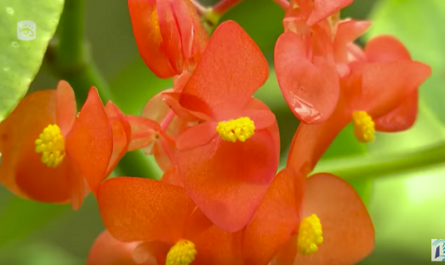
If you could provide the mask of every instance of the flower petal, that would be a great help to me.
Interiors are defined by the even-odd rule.
[[[137,247],[138,243],[127,243],[119,241],[111,236],[109,232],[105,230],[105,231],[101,233],[92,246],[87,260],[87,265],[137,265],[137,263],[133,260],[132,256],[133,250]]]
[[[321,124],[312,125],[300,124],[294,136],[288,155],[287,166],[295,175],[300,174],[304,174],[306,175],[313,170],[318,161],[336,137],[341,131],[352,119],[352,113],[346,108],[345,101],[342,96],[341,96],[334,112],[330,118]]]
[[[335,176],[328,174],[318,174],[309,178],[306,183],[304,201],[304,216],[308,216],[314,213],[319,217],[322,225],[324,242],[320,244],[318,252],[311,255],[297,255],[294,264],[301,264],[310,265],[314,264],[339,265],[349,265],[357,263],[372,252],[374,244],[374,228],[370,217],[360,198],[353,188],[343,180]]]
[[[365,48],[365,52],[368,62],[386,62],[404,60],[412,60],[408,50],[406,48],[401,42],[392,36],[384,35],[383,36],[379,36],[371,39],[367,44]]]
[[[198,238],[194,240],[197,251],[196,260],[192,263],[195,265],[210,265],[208,264],[217,265],[240,265],[244,264],[241,256],[242,232],[230,233],[224,231],[216,226],[212,226],[201,234]]]
[[[111,178],[105,182],[99,187],[98,197],[99,209],[104,223],[106,227],[115,238],[124,241],[151,241],[156,240],[174,244],[178,240],[182,238],[187,220],[195,208],[195,205],[182,188],[159,181],[148,179],[128,177]]]
[[[177,140],[176,145],[179,151],[185,151],[194,148],[202,146],[207,144],[219,135],[216,133],[217,122],[204,122],[193,127],[189,129],[180,135]]]
[[[312,124],[321,122],[327,119],[332,113],[337,103],[340,89],[336,68],[332,56],[317,53],[314,48],[312,61],[307,58],[308,50],[313,48],[307,47],[307,42],[294,32],[285,32],[278,38],[275,49],[275,69],[279,85],[286,101],[293,113],[303,122],[307,124]],[[321,43],[331,41],[326,39],[322,30],[314,31],[313,42],[317,42]]]
[[[79,171],[86,180],[92,191],[95,193],[98,186],[107,176],[105,175],[109,164],[113,149],[113,137],[112,132],[107,115],[98,94],[96,89],[92,87],[89,92],[88,97],[80,112],[79,116],[74,123],[72,129],[66,138],[66,150],[68,155],[74,160],[75,164]]]
[[[352,0],[314,0],[314,9],[308,19],[307,23],[310,27],[311,26],[319,22],[324,19],[325,19],[329,16],[333,15],[338,12],[343,8],[349,5],[354,1]]]
[[[341,62],[346,63],[348,62],[348,44],[353,43],[356,38],[360,37],[371,25],[371,21],[344,20],[338,24],[336,34],[334,40],[335,58],[337,63]]]
[[[250,221],[276,172],[278,161],[272,136],[268,131],[260,131],[244,142],[231,142],[223,141],[218,137],[213,138],[209,143],[192,149],[178,151],[178,169],[184,181],[184,186],[187,192],[197,205],[215,225],[229,232],[233,232],[241,229]]]
[[[374,121],[376,130],[382,132],[397,132],[404,131],[412,127],[417,118],[418,108],[418,90],[416,90],[412,92],[412,94],[407,96],[399,105],[388,113],[380,117]]]
[[[265,264],[272,259],[275,253],[294,235],[298,233],[300,218],[301,205],[303,197],[304,182],[306,175],[295,176],[287,168],[280,171],[271,184],[259,207],[252,220],[246,228],[244,233],[243,246],[244,253],[247,264]]]
[[[156,9],[156,0],[128,0],[128,6],[133,27],[133,31],[140,55],[144,60],[147,66],[160,78],[168,78],[180,73],[175,64],[171,64],[168,53],[165,53],[163,39],[161,32],[159,18],[163,18]],[[166,1],[158,1],[161,2],[168,2]]]
[[[152,147],[160,129],[158,123],[152,120],[145,118],[131,115],[127,115],[126,117],[130,125],[131,129],[131,140],[128,147],[128,151],[132,151],[137,150],[143,148],[148,148],[145,150],[147,154],[152,154]]]
[[[71,129],[73,123],[76,117],[77,110],[75,97],[74,92],[70,84],[65,81],[60,81],[57,86],[56,113],[56,117],[57,123],[60,128],[62,135],[66,136]]]
[[[120,160],[125,154],[127,152],[131,136],[131,128],[129,123],[126,117],[119,109],[119,108],[110,101],[106,104],[105,108],[110,126],[112,130],[113,144],[113,149],[109,164],[106,172],[104,177],[107,177],[114,169]]]
[[[424,64],[413,61],[404,60],[398,61],[378,63],[357,63],[351,67],[352,73],[348,81],[348,91],[345,93],[351,106],[355,110],[367,111],[375,120],[398,106],[401,98],[404,98],[410,95],[428,78],[431,73],[431,68]]]
[[[268,64],[261,51],[255,43],[243,29],[239,25],[232,21],[226,21],[219,25],[211,37],[206,49],[200,61],[185,87],[180,97],[180,101],[181,105],[193,111],[197,111],[195,98],[202,102],[205,102],[210,109],[211,113],[204,113],[211,116],[222,109],[229,108],[237,109],[243,107],[251,99],[253,94],[266,80],[268,76]]]

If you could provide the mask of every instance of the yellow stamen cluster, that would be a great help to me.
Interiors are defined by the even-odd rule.
[[[354,133],[358,140],[365,143],[374,141],[375,137],[374,135],[375,131],[374,125],[375,127],[375,125],[371,117],[367,112],[363,111],[356,111],[352,113],[353,118],[354,128]]]
[[[197,253],[194,243],[188,240],[179,240],[169,251],[166,257],[166,265],[188,265],[193,262]]]
[[[219,134],[222,139],[226,141],[236,142],[238,140],[242,142],[246,141],[249,138],[254,135],[255,127],[254,122],[250,118],[246,117],[243,117],[233,120],[219,122],[216,128],[216,130]]]
[[[302,254],[307,255],[314,253],[318,251],[318,245],[323,243],[322,228],[319,217],[313,213],[311,216],[304,218],[300,224],[298,239],[298,252]]]
[[[41,161],[50,168],[54,168],[58,166],[63,160],[65,156],[65,140],[58,125],[48,125],[43,131],[40,135],[38,139],[35,141],[36,147],[35,149],[36,153],[42,153]]]

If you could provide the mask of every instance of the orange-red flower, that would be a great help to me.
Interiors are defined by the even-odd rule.
[[[294,169],[295,175],[303,164],[307,173],[311,171],[319,159],[339,132],[350,122],[354,121],[355,135],[361,142],[368,142],[374,140],[374,131],[393,132],[406,130],[413,125],[417,115],[417,95],[418,87],[427,79],[431,72],[430,67],[422,63],[411,60],[410,55],[402,43],[390,36],[383,36],[372,39],[361,54],[353,58],[360,58],[348,64],[348,72],[341,80],[342,93],[335,110],[331,117],[324,123],[312,126],[301,124],[294,138],[288,160],[288,166]],[[297,146],[306,146],[303,149]]]
[[[223,23],[215,30],[199,63],[180,94],[166,94],[167,102],[182,119],[197,121],[199,124],[187,130],[177,138],[177,165],[186,191],[196,204],[216,225],[229,232],[240,230],[249,222],[276,171],[279,157],[279,146],[278,129],[274,115],[264,104],[252,97],[253,93],[264,83],[268,75],[268,64],[258,47],[239,25],[231,21]]]
[[[43,202],[62,203],[70,202],[75,210],[79,208],[89,189],[95,191],[99,184],[113,168],[122,152],[118,144],[113,148],[113,138],[119,143],[118,130],[111,130],[107,114],[97,93],[96,89],[92,88],[84,105],[78,115],[73,91],[68,83],[61,81],[58,86],[57,90],[46,90],[34,92],[25,97],[14,110],[0,125],[0,151],[2,155],[2,162],[0,166],[0,182],[19,196]],[[108,113],[118,116],[122,114],[110,103],[107,107]],[[113,151],[119,155],[114,154],[110,162]]]
[[[172,77],[180,74],[184,71],[189,71],[193,69],[200,57],[205,47],[208,36],[204,28],[201,24],[195,8],[192,3],[188,0],[128,0],[128,5],[132,22],[134,34],[139,51],[146,64],[158,77],[165,78]]]
[[[359,196],[352,187],[338,177],[328,174],[317,174],[306,179],[306,174],[294,175],[289,169],[283,169],[276,177],[272,183],[252,221],[244,231],[243,250],[246,264],[268,264],[273,259],[272,264],[286,265],[297,264],[335,264],[350,265],[355,264],[370,253],[374,244],[374,229],[369,215]]]
[[[231,264],[240,259],[239,253],[240,239],[240,233],[238,239],[238,245],[235,245],[231,235],[214,226],[195,205],[182,187],[170,184],[170,180],[177,178],[177,172],[173,170],[165,173],[162,181],[138,178],[126,177],[113,178],[104,182],[99,189],[98,196],[99,207],[102,218],[107,229],[113,237],[122,242],[139,242],[137,247],[123,243],[115,244],[110,238],[108,244],[99,244],[96,248],[94,255],[99,255],[111,246],[122,247],[126,248],[130,247],[134,249],[132,255],[137,264],[191,264]],[[185,262],[170,263],[176,259],[181,259]]]

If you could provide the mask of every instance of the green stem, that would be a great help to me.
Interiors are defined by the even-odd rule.
[[[57,49],[58,58],[61,65],[73,65],[82,64],[84,52],[83,46],[84,36],[84,0],[65,0],[64,9],[59,25],[58,31],[59,43]]]
[[[329,172],[349,181],[357,180],[372,179],[395,173],[407,172],[425,169],[436,165],[445,164],[445,142],[438,145],[429,147],[409,153],[393,155],[380,156],[367,156],[353,157],[324,161],[314,170],[317,172]]]

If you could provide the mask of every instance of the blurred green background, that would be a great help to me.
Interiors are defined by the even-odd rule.
[[[354,166],[361,163],[377,163],[384,158],[395,159],[400,156],[423,151],[428,147],[445,146],[445,109],[442,103],[445,99],[444,81],[445,73],[445,40],[443,27],[445,20],[445,0],[355,0],[353,4],[342,12],[342,16],[358,19],[372,19],[374,23],[370,31],[360,42],[364,43],[372,36],[383,33],[394,34],[402,40],[410,51],[414,59],[429,63],[433,68],[433,75],[421,89],[421,105],[417,124],[409,131],[394,135],[379,134],[375,142],[367,145],[359,144],[354,137],[351,127],[346,128],[328,151],[316,171],[348,169],[348,178],[366,202],[376,227],[376,244],[374,253],[360,264],[425,264],[430,262],[430,238],[445,238],[445,228],[441,225],[444,218],[442,202],[445,198],[445,168],[441,160],[427,167],[422,166],[405,168],[379,173],[354,171]],[[104,229],[93,196],[89,196],[80,210],[74,213],[69,206],[40,204],[17,198],[2,187],[0,193],[0,264],[15,265],[84,265],[90,247],[97,235]],[[157,92],[171,86],[171,81],[156,79],[140,58],[134,41],[126,1],[86,0],[85,9],[86,15],[85,19],[86,33],[95,62],[112,88],[114,102],[127,114],[138,114],[148,99]],[[277,115],[282,139],[282,152],[285,157],[289,143],[299,123],[287,107],[280,93],[272,66],[274,44],[282,29],[281,22],[284,12],[270,0],[247,0],[222,17],[238,21],[258,44],[271,64],[271,75],[265,86],[256,95],[268,104]],[[42,68],[31,87],[31,91],[38,89],[54,88],[58,81]],[[124,159],[131,162],[131,154]],[[365,180],[359,177],[366,172]],[[445,152],[438,154],[443,156],[445,162]]]

